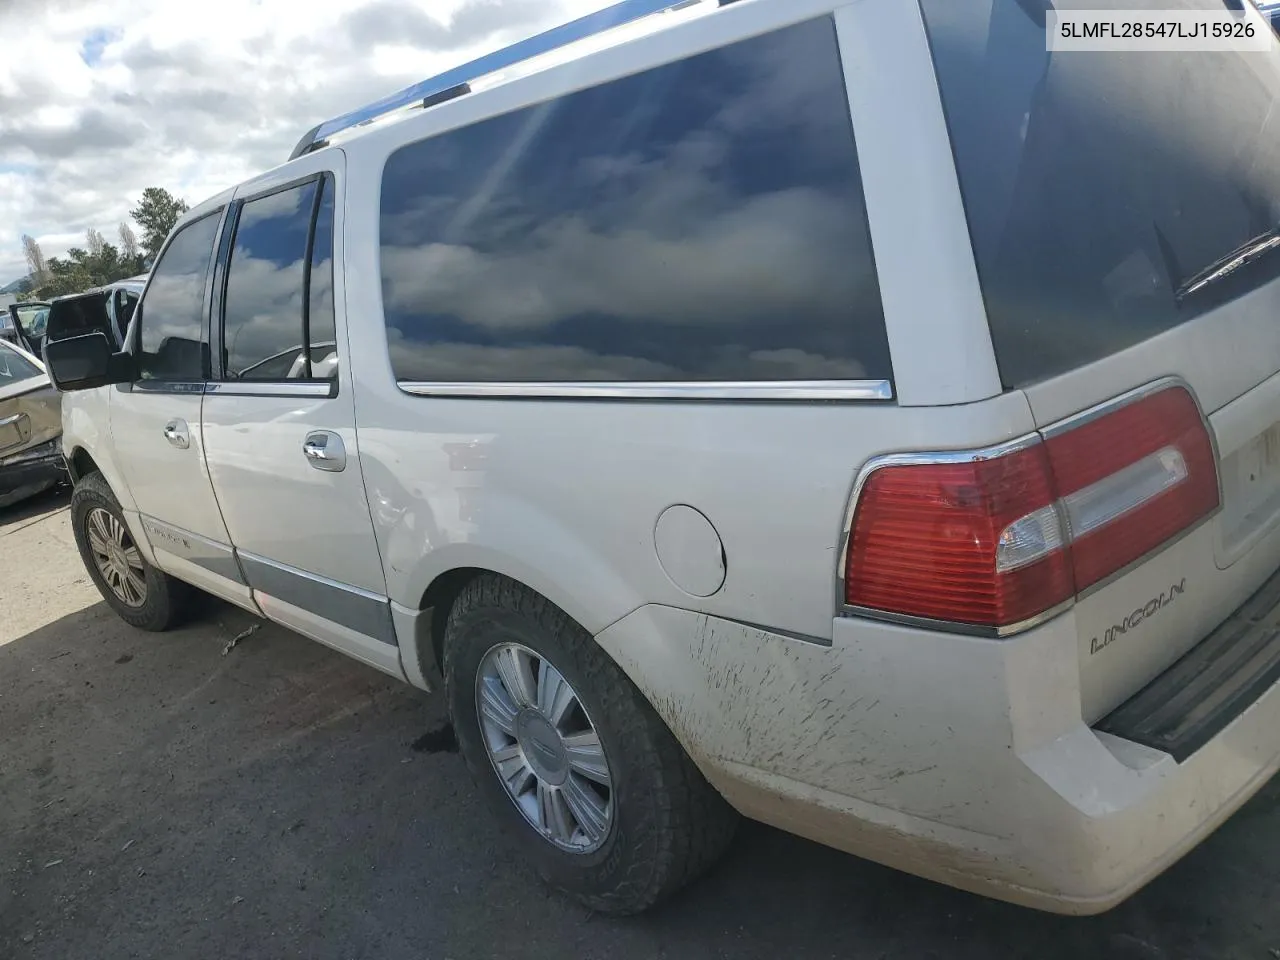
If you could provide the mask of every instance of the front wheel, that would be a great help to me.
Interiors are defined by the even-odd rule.
[[[191,588],[153,567],[143,556],[133,539],[118,502],[102,475],[95,472],[82,478],[74,487],[70,510],[74,536],[84,565],[104,599],[123,620],[137,628],[150,631],[165,631],[175,624],[187,605]]]
[[[732,839],[737,815],[705,780],[643,697],[588,633],[549,601],[506,578],[486,574],[469,584],[452,607],[444,640],[444,665],[448,702],[462,753],[488,804],[514,835],[519,849],[548,883],[595,910],[619,915],[641,912],[680,888],[714,863]]]

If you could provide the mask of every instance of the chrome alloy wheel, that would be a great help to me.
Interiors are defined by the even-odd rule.
[[[573,688],[548,660],[523,645],[502,642],[488,651],[481,661],[476,678],[476,703],[482,738],[492,765],[514,803],[531,825],[558,848],[575,853],[588,853],[598,849],[609,835],[614,809],[610,769],[597,731]]]
[[[94,508],[87,514],[85,522],[88,540],[95,564],[101,576],[116,597],[129,607],[140,607],[146,602],[146,588],[145,569],[139,552],[124,524],[105,508]]]

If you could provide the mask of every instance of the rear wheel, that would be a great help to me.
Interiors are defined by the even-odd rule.
[[[185,609],[192,589],[149,564],[134,541],[115,496],[100,473],[91,473],[76,483],[71,502],[71,516],[74,535],[84,565],[105,600],[123,620],[141,630],[162,631],[174,626]]]
[[[518,849],[549,884],[598,911],[622,915],[642,911],[679,889],[715,862],[732,838],[737,816],[706,781],[644,698],[587,632],[546,599],[505,578],[487,574],[469,584],[452,607],[444,640],[444,666],[448,701],[462,753],[489,805],[514,836]]]

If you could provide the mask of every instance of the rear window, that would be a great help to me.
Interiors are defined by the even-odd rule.
[[[1200,286],[1195,281],[1226,255],[1280,224],[1280,117],[1275,109],[1280,88],[1278,53],[1046,52],[1045,9],[1201,9],[1222,12],[1225,0],[984,0],[922,0],[998,363],[1006,387],[1017,387],[1059,374],[1125,349],[1274,279],[1280,272],[1280,252],[1273,251],[1221,280]]]
[[[4,342],[0,342],[0,388],[40,375],[42,371],[34,364]]]
[[[889,356],[848,105],[833,23],[824,17],[406,146],[388,158],[381,190],[382,291],[394,372],[401,381],[746,381],[890,378]]]

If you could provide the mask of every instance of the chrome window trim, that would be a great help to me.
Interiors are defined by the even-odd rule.
[[[842,381],[806,380],[802,381],[644,382],[461,382],[457,383],[406,381],[398,382],[400,390],[411,395],[425,397],[597,399],[644,400],[655,399],[686,401],[733,400],[804,401],[893,401],[895,392],[889,380],[860,380]]]
[[[236,554],[240,561],[250,588],[313,614],[368,638],[398,648],[389,599],[385,596],[351,585],[335,581],[237,548]]]
[[[329,398],[335,394],[336,381],[323,380],[294,382],[282,381],[212,381],[207,384],[204,391],[208,395],[306,397]]]
[[[122,389],[131,390],[135,392],[161,394],[204,394],[206,385],[204,381],[176,381],[145,379],[140,379],[128,384],[120,385]]]

